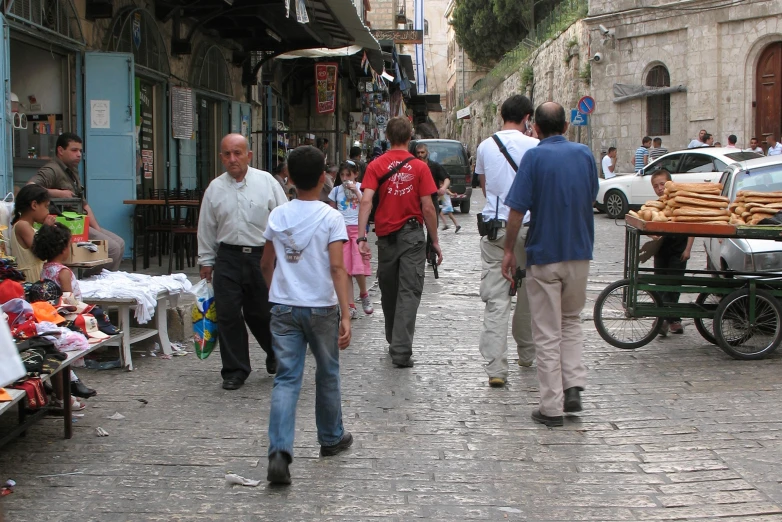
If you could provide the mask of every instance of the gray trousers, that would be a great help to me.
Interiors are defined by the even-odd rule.
[[[528,272],[528,293],[532,308],[533,334],[536,346],[537,373],[540,391],[540,412],[547,416],[563,416],[564,390],[574,387],[583,389],[586,384],[586,369],[582,361],[583,337],[580,315],[586,301],[586,292],[590,261],[582,260],[531,266]]]
[[[480,240],[482,267],[480,290],[481,299],[485,302],[484,318],[479,343],[479,349],[486,362],[485,367],[488,376],[507,379],[508,371],[508,362],[507,358],[508,344],[507,338],[510,313],[513,298],[509,295],[510,283],[502,276],[502,263],[505,245],[505,228],[498,230],[497,238],[492,242],[486,235]],[[535,345],[532,334],[530,309],[525,278],[517,290],[516,305],[512,320],[512,335],[516,343],[519,361],[530,365],[535,358]],[[524,245],[528,228],[523,226],[518,233],[515,250],[517,266],[526,267],[526,254]]]
[[[123,258],[125,249],[125,242],[121,237],[106,229],[99,230],[89,227],[89,240],[103,240],[107,241],[109,258],[112,260],[111,264],[104,265],[85,271],[84,276],[87,277],[101,273],[104,268],[110,271],[117,271]]]
[[[389,344],[389,353],[394,363],[405,363],[411,356],[417,311],[419,306],[423,288],[425,265],[425,240],[422,228],[405,225],[401,230],[392,235],[378,238],[378,281],[381,292],[381,302],[384,315],[386,340]]]

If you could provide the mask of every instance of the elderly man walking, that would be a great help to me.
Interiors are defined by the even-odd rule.
[[[387,123],[386,134],[391,143],[390,150],[368,165],[362,185],[363,198],[360,205],[358,231],[365,231],[373,204],[373,195],[378,191],[379,199],[375,217],[378,252],[378,278],[385,324],[385,333],[392,362],[398,368],[413,367],[412,346],[417,314],[424,283],[425,253],[424,222],[431,240],[431,247],[438,255],[438,265],[442,260],[437,231],[437,217],[431,197],[437,190],[427,164],[413,157],[407,150],[412,134],[412,126],[406,117],[394,117]],[[356,239],[362,254],[371,255],[367,237],[363,236]]]
[[[247,327],[266,353],[266,369],[269,374],[275,374],[277,365],[272,346],[270,327],[270,308],[267,288],[262,275],[260,262],[265,242],[264,235],[269,214],[276,207],[288,201],[283,189],[271,174],[248,166],[252,156],[246,138],[239,134],[229,134],[222,139],[220,156],[226,172],[212,181],[204,193],[198,224],[198,238],[200,278],[213,282],[218,319],[219,339],[222,367],[223,388],[229,390],[240,389],[251,372]]]
[[[536,346],[537,373],[540,391],[540,407],[532,413],[532,420],[550,426],[563,426],[563,412],[576,412],[582,410],[580,394],[586,383],[586,370],[582,361],[583,339],[580,316],[586,300],[586,287],[594,241],[594,222],[592,205],[598,190],[598,176],[595,159],[586,145],[568,142],[563,136],[567,126],[563,107],[551,101],[539,106],[535,113],[535,129],[541,140],[538,146],[526,152],[522,159],[518,173],[505,202],[511,209],[507,227],[505,249],[502,267],[505,278],[511,280],[516,269],[515,242],[525,212],[530,211],[532,216],[526,243],[527,265],[527,290],[531,306],[533,336]]]

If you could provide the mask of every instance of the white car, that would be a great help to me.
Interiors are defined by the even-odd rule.
[[[653,161],[637,173],[621,174],[606,180],[600,178],[598,194],[594,205],[599,211],[604,212],[611,218],[622,218],[629,210],[640,208],[646,201],[658,199],[652,187],[650,175],[662,167],[671,173],[673,181],[686,183],[717,182],[730,164],[761,157],[759,153],[732,148],[723,148],[703,147],[669,153]]]
[[[707,256],[707,268],[714,270],[727,270],[741,272],[782,272],[782,243],[777,241],[739,238],[704,238],[704,244]],[[722,195],[733,201],[740,190],[749,190],[759,192],[767,192],[782,191],[782,156],[774,156],[766,158],[751,160],[731,165],[722,176],[720,181],[724,184]]]

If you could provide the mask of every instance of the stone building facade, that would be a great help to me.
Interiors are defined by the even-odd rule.
[[[619,149],[619,168],[625,171],[631,170],[632,152],[640,145],[643,135],[660,136],[668,150],[683,149],[704,128],[725,146],[729,134],[736,134],[739,147],[747,146],[751,137],[762,139],[769,134],[782,132],[782,3],[778,0],[751,0],[739,3],[724,1],[695,0],[658,3],[654,8],[642,7],[642,0],[591,0],[588,18],[584,20],[591,38],[591,56],[602,54],[600,62],[592,61],[592,90],[597,101],[592,123],[595,156],[611,145]],[[683,86],[687,91],[614,103],[614,84],[657,86]]]
[[[581,21],[573,24],[555,38],[547,41],[534,52],[520,70],[512,74],[490,94],[469,104],[471,118],[456,120],[456,108],[447,112],[446,137],[462,141],[473,154],[479,143],[501,128],[501,122],[499,111],[501,106],[506,99],[515,94],[524,94],[531,98],[535,106],[547,101],[555,101],[567,108],[575,107],[580,97],[593,93],[589,81],[589,54],[590,44],[588,27]],[[576,128],[571,128],[568,133],[569,139],[589,143],[589,137],[586,131],[579,133]]]
[[[487,68],[478,66],[472,62],[457,42],[455,32],[451,24],[456,0],[450,0],[447,4],[444,15],[446,31],[447,67],[446,95],[441,101],[446,114],[464,105],[464,96],[474,85],[479,80],[486,74]]]

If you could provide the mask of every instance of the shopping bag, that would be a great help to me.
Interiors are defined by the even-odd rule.
[[[4,252],[13,255],[9,248],[10,244],[10,239],[11,223],[14,212],[14,196],[12,192],[9,192],[0,202],[0,236],[8,241],[0,242],[0,253]]]
[[[217,315],[215,306],[214,293],[212,284],[203,279],[191,288],[190,292],[196,296],[196,302],[193,306],[192,311],[193,333],[193,340],[195,352],[199,359],[205,359],[210,355],[217,343],[218,337]]]
[[[25,368],[13,339],[4,313],[0,313],[0,387],[5,386],[24,376],[26,372]]]

